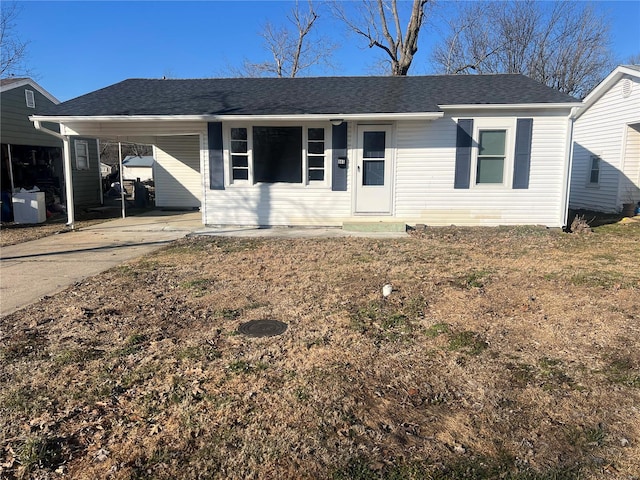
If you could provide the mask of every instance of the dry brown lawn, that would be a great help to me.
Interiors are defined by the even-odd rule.
[[[196,238],[181,240],[155,254],[115,268],[0,320],[0,478],[228,478],[233,479],[346,478],[540,478],[640,478],[640,224],[599,227],[593,235],[573,235],[537,228],[435,228],[402,240],[349,239],[300,240]],[[241,322],[265,318],[285,321],[289,329],[281,336],[255,339],[236,333]],[[395,291],[384,301],[380,289],[388,281]]]

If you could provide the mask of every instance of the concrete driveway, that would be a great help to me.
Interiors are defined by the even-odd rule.
[[[45,296],[54,294],[78,281],[101,272],[128,260],[147,254],[202,227],[200,212],[183,213],[151,212],[147,214],[110,221],[79,230],[67,232],[20,244],[3,247],[0,251],[0,315],[6,315],[34,302]]]
[[[405,232],[351,232],[336,228],[263,228],[223,227],[215,228],[202,226],[200,212],[185,213],[153,211],[144,214],[106,222],[79,230],[71,231],[16,245],[7,246],[0,249],[0,315],[6,315],[37,301],[45,296],[54,294],[85,278],[99,273],[134,258],[140,257],[189,234],[231,237],[274,237],[297,238],[341,237],[408,238]]]

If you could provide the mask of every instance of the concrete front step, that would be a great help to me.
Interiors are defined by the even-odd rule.
[[[349,222],[343,222],[342,229],[346,231],[361,232],[406,232],[407,226],[405,222],[361,221],[351,221]]]

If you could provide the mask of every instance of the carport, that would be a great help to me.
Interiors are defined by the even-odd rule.
[[[63,145],[64,170],[67,204],[67,226],[74,228],[75,216],[73,204],[73,192],[70,141],[71,136],[86,136],[123,143],[136,143],[152,145],[155,159],[154,176],[156,187],[156,206],[161,208],[176,209],[199,209],[202,203],[203,189],[202,173],[203,169],[202,148],[206,131],[206,122],[169,122],[159,116],[137,117],[109,116],[97,117],[48,116],[36,115],[30,118],[36,128],[62,140]],[[60,133],[50,130],[42,125],[46,121],[60,124]]]

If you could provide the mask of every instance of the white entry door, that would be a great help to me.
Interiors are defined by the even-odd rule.
[[[356,213],[367,213],[390,214],[392,202],[392,171],[391,126],[358,126],[357,149],[356,182],[355,196],[356,194],[355,209]]]

